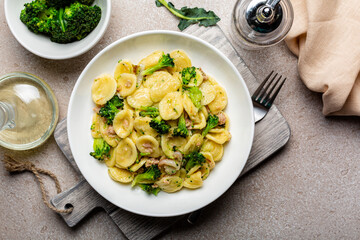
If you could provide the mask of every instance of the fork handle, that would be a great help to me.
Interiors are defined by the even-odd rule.
[[[200,209],[195,211],[191,213],[190,213],[187,219],[187,222],[193,225],[196,224],[202,212],[202,209]]]

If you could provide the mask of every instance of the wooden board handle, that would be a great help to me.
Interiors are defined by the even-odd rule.
[[[72,207],[74,208],[72,212],[68,214],[61,214],[61,215],[69,227],[73,227],[94,209],[98,207],[102,208],[109,214],[117,208],[117,207],[112,204],[106,200],[101,196],[83,179],[77,184],[73,187],[59,194],[50,200],[51,202],[56,208],[61,209]]]

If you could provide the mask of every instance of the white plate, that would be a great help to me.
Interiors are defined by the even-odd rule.
[[[207,205],[223,194],[234,182],[242,171],[248,157],[252,144],[254,128],[253,111],[250,95],[242,78],[234,66],[221,52],[211,45],[193,36],[178,32],[166,31],[149,31],[132,35],[119,40],[104,49],[89,63],[80,76],[71,95],[68,111],[67,123],[70,146],[75,160],[81,172],[92,187],[106,199],[121,208],[142,215],[163,217],[180,215],[194,211]],[[226,111],[230,118],[230,131],[232,135],[231,141],[225,146],[223,158],[211,172],[201,188],[194,190],[183,189],[178,192],[170,194],[161,191],[157,196],[149,195],[138,187],[131,188],[130,184],[121,184],[114,181],[108,176],[106,165],[97,161],[89,155],[92,150],[93,141],[90,131],[91,121],[94,105],[91,98],[91,86],[95,78],[102,73],[108,73],[113,74],[116,63],[120,59],[129,59],[134,63],[156,50],[162,50],[167,53],[175,49],[182,49],[188,54],[194,66],[201,67],[208,74],[214,77],[226,89],[229,101]]]
[[[111,0],[95,0],[94,4],[99,6],[102,10],[101,20],[95,29],[86,37],[80,41],[64,44],[55,43],[50,41],[50,37],[43,35],[34,33],[29,30],[24,23],[21,22],[20,17],[21,10],[24,9],[24,4],[33,1],[31,0],[5,0],[4,5],[5,14],[8,25],[13,35],[21,45],[29,51],[43,58],[59,60],[72,58],[81,55],[90,49],[99,41],[106,31],[109,21],[111,13]]]

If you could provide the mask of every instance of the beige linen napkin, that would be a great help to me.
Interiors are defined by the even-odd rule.
[[[355,115],[360,116],[360,0],[291,0],[294,10],[295,16],[293,25],[285,41],[292,52],[299,57],[298,66],[300,76],[308,88],[313,91],[323,93],[323,115]]]

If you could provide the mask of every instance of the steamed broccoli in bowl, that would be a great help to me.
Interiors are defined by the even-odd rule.
[[[35,0],[30,3],[24,4],[25,8],[21,11],[20,20],[27,26],[29,30],[35,33],[40,33],[50,37],[51,41],[59,43],[68,43],[80,40],[86,37],[91,32],[94,30],[100,21],[101,17],[101,8],[95,5],[89,6],[95,1],[91,0]]]
[[[44,2],[49,6],[52,7],[59,8],[68,6],[73,3],[78,2],[82,4],[90,6],[91,5],[94,3],[94,0],[41,0]]]
[[[35,33],[49,33],[50,31],[51,26],[51,22],[55,21],[58,17],[58,10],[54,8],[48,8],[46,4],[40,1],[34,1],[30,3],[26,3],[24,6],[26,7],[21,11],[20,18],[20,19],[28,28],[28,29]]]

